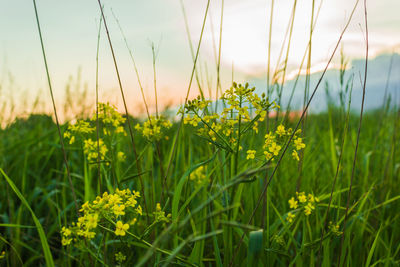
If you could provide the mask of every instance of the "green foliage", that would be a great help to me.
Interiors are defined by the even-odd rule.
[[[10,179],[0,181],[0,190],[5,193],[0,196],[0,251],[5,251],[0,258],[11,266],[19,265],[21,261],[27,264],[46,264],[49,265],[112,265],[130,266],[132,263],[166,265],[168,264],[227,266],[235,254],[234,265],[314,265],[320,261],[323,266],[335,265],[339,254],[341,236],[345,235],[342,247],[342,260],[347,266],[376,266],[382,264],[390,267],[399,263],[399,249],[400,229],[397,226],[400,212],[399,168],[399,123],[389,123],[398,120],[398,114],[389,110],[383,118],[378,110],[365,115],[347,225],[343,234],[345,206],[351,172],[358,116],[350,115],[347,135],[343,135],[346,123],[345,113],[335,108],[326,113],[309,115],[301,140],[291,144],[293,150],[297,145],[302,151],[302,170],[299,172],[299,162],[293,159],[288,149],[267,192],[265,211],[262,204],[249,224],[249,219],[262,189],[265,177],[268,177],[277,162],[267,160],[264,155],[257,159],[259,152],[262,155],[266,140],[265,135],[272,132],[276,139],[285,137],[278,152],[282,153],[286,142],[288,128],[294,128],[294,120],[281,127],[280,118],[258,123],[258,133],[253,128],[240,137],[240,144],[244,149],[236,152],[209,144],[211,138],[201,138],[192,130],[193,125],[183,125],[178,136],[179,122],[162,132],[173,139],[149,139],[135,131],[135,139],[142,171],[136,169],[136,159],[130,150],[130,136],[100,131],[100,138],[104,137],[115,156],[106,155],[99,168],[102,186],[98,183],[97,155],[88,162],[83,140],[91,138],[96,145],[96,120],[80,120],[79,134],[68,124],[61,127],[71,133],[69,140],[75,133],[76,140],[66,146],[73,182],[82,214],[77,215],[63,164],[54,123],[46,116],[30,116],[27,120],[20,119],[0,131],[1,167]],[[108,194],[120,194],[127,189],[141,191],[135,207],[129,207],[124,196],[119,203],[100,208],[92,201],[100,201],[108,190]],[[326,213],[336,165],[340,154],[340,141],[346,137],[338,180],[333,195],[329,213]],[[85,230],[88,223],[95,235],[78,234],[78,230]],[[115,164],[118,151],[124,150],[126,159]],[[245,232],[242,246],[235,252],[236,246]],[[78,229],[76,222],[85,222],[85,229]],[[319,251],[321,233],[324,228],[322,249]],[[241,122],[244,130],[253,121]],[[303,177],[297,190],[296,186],[300,175]],[[248,158],[252,149],[256,159]],[[139,175],[145,182],[142,189]],[[126,127],[126,121],[116,127]],[[197,127],[205,127],[201,120]],[[107,126],[101,121],[101,130]],[[35,248],[42,246],[43,253]],[[141,216],[136,209],[140,206]],[[159,157],[158,149],[164,157]],[[94,129],[86,132],[81,129]]]

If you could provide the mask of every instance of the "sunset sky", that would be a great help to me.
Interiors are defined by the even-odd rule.
[[[157,86],[161,103],[178,104],[182,102],[187,89],[192,68],[192,61],[180,0],[153,0],[143,1],[125,0],[111,1],[102,1],[121,73],[122,80],[128,99],[130,112],[137,112],[142,102],[131,59],[113,14],[118,18],[134,55],[149,102],[153,106],[153,79],[151,43],[155,44],[158,53],[156,62]],[[82,84],[86,83],[90,99],[94,101],[97,33],[100,15],[97,1],[79,0],[60,1],[38,0],[37,4],[52,81],[58,103],[64,102],[65,88],[71,76],[75,82],[80,69]],[[47,83],[32,1],[22,1],[0,0],[0,73],[1,97],[3,101],[12,95],[30,101],[39,94],[44,102],[50,102]],[[249,1],[225,0],[222,37],[221,70],[223,90],[230,85],[233,65],[235,80],[242,82],[252,77],[264,77],[266,72],[269,23],[271,0],[253,0]],[[313,38],[312,59],[314,69],[318,71],[329,58],[356,1],[351,0],[325,0],[322,4]],[[400,51],[400,1],[396,0],[367,0],[371,57],[380,53]],[[199,75],[203,82],[203,86],[207,87],[207,76],[213,91],[216,84],[216,50],[218,46],[221,15],[221,0],[211,1],[199,59]],[[288,64],[290,70],[297,70],[307,45],[312,4],[311,0],[298,1],[293,36]],[[110,51],[104,30],[101,37],[99,64],[100,74],[99,84],[102,100],[118,104],[121,100]],[[271,58],[271,66],[275,66],[286,30],[294,1],[280,0],[275,3],[273,19]],[[363,6],[362,0],[343,40],[344,53],[350,58],[362,58],[365,52]],[[192,0],[184,1],[192,42],[197,46],[207,1]],[[195,82],[192,88],[193,96],[198,94]],[[20,110],[29,109],[27,105],[19,106]],[[315,1],[316,12],[321,1]]]

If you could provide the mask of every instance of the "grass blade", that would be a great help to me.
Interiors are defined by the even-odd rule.
[[[5,173],[1,167],[0,171],[7,182],[14,192],[18,197],[22,203],[29,211],[30,212],[36,226],[40,239],[46,263],[46,267],[47,266],[51,267],[54,266],[53,258],[47,241],[47,238],[41,224],[35,214],[31,208],[29,204],[21,193],[16,186],[12,181]]]

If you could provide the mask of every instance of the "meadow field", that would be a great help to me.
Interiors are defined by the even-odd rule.
[[[305,85],[295,83],[293,90],[302,92],[302,99],[284,99],[282,93],[285,83],[286,65],[270,74],[268,61],[268,88],[254,88],[251,81],[232,82],[226,89],[219,82],[219,58],[217,62],[217,84],[210,94],[203,88],[196,68],[203,30],[197,43],[188,42],[192,48],[193,66],[184,104],[164,109],[157,106],[155,63],[153,61],[155,106],[147,102],[135,65],[145,112],[141,117],[128,114],[130,99],[126,98],[107,25],[115,22],[104,14],[99,0],[101,16],[98,36],[103,31],[112,52],[122,106],[99,101],[97,82],[90,95],[96,95],[96,103],[83,108],[75,103],[86,103],[83,96],[69,96],[69,109],[77,111],[73,119],[63,121],[58,118],[63,109],[55,104],[43,37],[38,13],[35,5],[36,17],[51,97],[48,101],[53,107],[53,114],[31,113],[6,121],[7,113],[1,115],[0,145],[0,266],[400,266],[400,109],[396,97],[387,93],[377,109],[364,109],[364,98],[368,93],[368,33],[367,8],[359,4],[365,10],[364,73],[353,73],[346,66],[347,62],[343,54],[336,85],[324,84],[323,78],[333,57],[339,50],[342,37],[351,19],[351,14],[323,71],[315,86],[311,86],[310,78],[313,25],[310,31],[310,41],[301,64],[307,69]],[[325,86],[325,110],[311,113],[309,107],[317,90],[323,91]],[[362,99],[353,99],[354,83],[360,84]],[[287,31],[287,53],[282,53],[283,63],[288,59],[291,31]],[[198,90],[198,97],[192,98],[189,90]],[[295,2],[289,26],[294,24]],[[294,101],[303,103],[301,108],[291,105]],[[207,16],[208,4],[204,16],[203,29]],[[361,104],[354,109],[353,101]]]

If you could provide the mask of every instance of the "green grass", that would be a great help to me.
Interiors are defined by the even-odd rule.
[[[127,256],[122,266],[396,266],[400,265],[400,229],[399,144],[400,108],[386,106],[364,114],[360,136],[358,137],[360,122],[359,112],[349,110],[354,76],[345,81],[346,62],[342,54],[339,91],[340,105],[336,107],[331,101],[335,96],[327,94],[328,110],[319,114],[308,114],[303,120],[291,119],[283,112],[293,110],[290,104],[275,118],[268,118],[259,124],[259,134],[250,129],[251,123],[238,120],[238,128],[246,132],[237,139],[243,150],[231,144],[215,131],[217,138],[213,140],[198,135],[195,127],[184,124],[181,117],[161,134],[169,138],[149,141],[134,126],[140,120],[130,117],[123,125],[127,136],[104,136],[105,124],[97,120],[91,121],[96,130],[92,134],[93,141],[103,138],[109,149],[106,159],[90,161],[80,141],[70,144],[68,139],[64,140],[65,148],[59,137],[69,129],[67,124],[54,123],[51,117],[44,115],[31,115],[26,119],[18,118],[0,130],[0,229],[0,259],[1,266],[113,266],[117,264],[115,254],[120,251]],[[139,203],[144,209],[136,224],[132,224],[124,237],[115,235],[116,217],[103,217],[97,224],[95,238],[62,246],[60,232],[63,226],[70,226],[81,214],[76,209],[106,192],[113,193],[118,189],[127,188],[141,192]],[[300,162],[292,159],[291,152],[283,147],[274,161],[268,163],[263,155],[264,136],[283,122],[286,128],[300,126],[306,147],[300,154]],[[282,70],[272,70],[269,53],[268,60],[268,85],[266,93],[281,103],[297,2],[295,0],[280,57],[285,64]],[[210,1],[207,1],[199,42],[194,45],[188,26],[186,29],[194,63],[186,95],[185,105],[195,77],[202,100],[205,92],[197,70],[203,32],[207,19]],[[288,200],[296,196],[296,191],[310,193],[321,200],[307,217],[302,207],[290,209]],[[318,19],[319,9],[313,0],[309,42],[302,60],[310,75],[313,30]],[[220,77],[221,43],[223,32],[224,1],[222,0],[218,56],[216,56],[217,82],[214,89],[217,96],[222,94]],[[148,110],[135,61],[116,16],[114,15],[130,54],[142,93],[143,100]],[[308,78],[304,90],[304,107],[313,92]],[[157,100],[156,78],[156,52],[153,44],[154,93]],[[272,0],[271,5],[269,40],[271,45],[274,4]],[[256,150],[256,160],[246,159],[246,150]],[[111,50],[112,42],[107,27],[106,15],[102,17]],[[175,116],[156,107],[156,115]],[[117,160],[118,152],[125,152],[125,161]],[[226,103],[216,102],[215,111],[225,107]],[[188,21],[182,0],[182,10],[187,27]],[[124,98],[123,84],[119,78],[121,96]],[[287,220],[294,211],[296,215],[291,223]],[[46,70],[51,91],[50,71]],[[96,104],[99,86],[96,81]],[[114,58],[115,67],[119,79],[117,62]],[[39,17],[36,13],[41,41]],[[45,50],[42,42],[43,56],[46,62]],[[157,214],[166,220],[157,221]],[[98,40],[103,29],[100,24]],[[67,102],[75,97],[69,94]],[[197,183],[198,176],[204,182]],[[214,93],[209,87],[209,96]],[[99,112],[95,106],[91,111]],[[335,51],[340,43],[340,35]]]
[[[229,177],[230,170],[227,164],[227,153],[210,145],[192,133],[191,126],[184,126],[176,144],[176,152],[171,154],[174,143],[164,140],[159,143],[166,156],[172,157],[172,166],[167,178],[168,189],[162,203],[161,196],[162,188],[159,162],[153,145],[137,134],[135,138],[143,170],[144,191],[147,197],[149,212],[154,211],[156,201],[160,202],[165,211],[172,214],[172,223],[154,228],[144,239],[157,250],[134,245],[125,254],[135,255],[131,261],[164,265],[165,261],[172,263],[177,261],[175,257],[181,257],[194,264],[207,265],[227,265],[235,247],[245,232],[244,243],[236,254],[235,266],[259,260],[268,265],[316,265],[320,236],[324,223],[326,210],[346,119],[340,109],[331,107],[329,112],[309,115],[305,138],[306,145],[302,171],[301,191],[312,192],[321,198],[320,205],[310,217],[302,216],[290,226],[284,221],[289,210],[288,201],[295,193],[297,180],[299,176],[297,163],[288,156],[284,157],[275,178],[268,189],[267,208],[264,219],[266,223],[263,232],[251,232],[261,227],[262,209],[258,210],[250,226],[246,223],[261,191],[265,172],[271,172],[271,167],[257,172],[255,163],[245,160],[245,154],[241,154],[237,178]],[[3,250],[7,251],[4,261],[10,266],[19,265],[19,258],[28,265],[54,261],[56,265],[82,264],[99,265],[105,255],[64,248],[60,245],[60,226],[70,224],[76,217],[72,196],[62,162],[62,154],[59,148],[55,125],[49,117],[34,115],[26,119],[19,119],[1,131],[1,167],[4,171],[3,178],[0,183],[2,193],[1,200],[1,235],[9,244],[3,243]],[[378,110],[366,114],[360,141],[359,151],[342,256],[345,265],[378,265],[393,266],[399,263],[400,254],[398,219],[400,210],[399,167],[398,159],[399,127],[398,114],[393,110],[386,112]],[[351,114],[342,157],[342,161],[328,220],[339,223],[342,228],[356,138],[357,116]],[[88,182],[92,192],[87,198],[93,199],[99,190],[96,183],[97,175],[95,169],[88,170],[83,163],[84,157],[78,146],[66,146],[73,181],[80,205],[83,201]],[[140,189],[133,156],[129,151],[129,136],[121,140],[120,146],[126,148],[127,159],[120,167],[120,188]],[[329,266],[339,258],[340,237],[335,236],[326,228],[320,260],[323,266]],[[207,175],[213,182],[197,187],[187,178],[191,172],[201,165],[207,166]],[[263,135],[250,134],[243,142],[245,149],[259,145],[263,142]],[[172,141],[176,135],[179,125],[175,124],[168,133]],[[106,245],[112,247],[113,236],[108,235]],[[281,245],[275,241],[276,235],[284,238]],[[241,197],[235,199],[238,190],[242,190]],[[265,132],[265,125],[261,125],[260,132]],[[107,261],[110,265],[114,259],[108,257]],[[167,255],[156,249],[169,251]],[[382,128],[375,127],[382,121]],[[36,248],[43,246],[44,252]],[[162,162],[166,170],[167,162]]]

